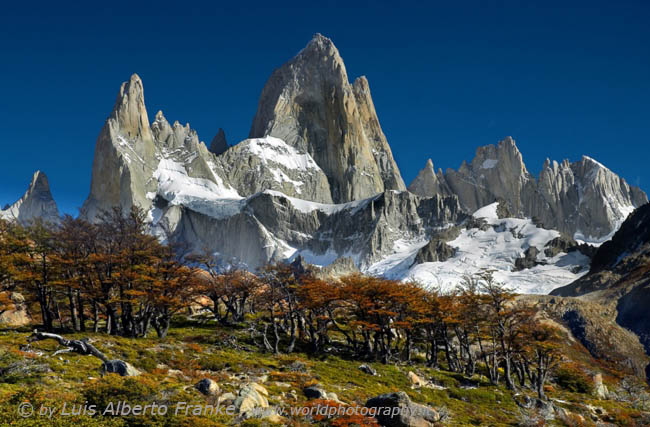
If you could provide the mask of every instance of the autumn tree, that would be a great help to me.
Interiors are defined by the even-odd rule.
[[[523,358],[531,375],[531,380],[539,398],[545,400],[544,386],[548,378],[549,374],[557,365],[561,360],[561,352],[560,350],[561,338],[560,332],[557,327],[537,321],[531,323],[522,338],[522,342],[526,350],[523,356]]]
[[[55,238],[50,226],[40,220],[36,220],[26,228],[18,230],[14,239],[15,245],[11,260],[15,272],[12,277],[19,285],[29,303],[36,303],[39,307],[43,328],[47,331],[53,331],[55,319],[60,318],[60,313],[53,283],[56,279],[57,272],[55,270],[56,265],[53,261]]]

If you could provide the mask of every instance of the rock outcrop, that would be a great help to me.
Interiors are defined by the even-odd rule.
[[[409,186],[410,191],[423,196],[456,194],[462,207],[470,212],[498,200],[505,202],[504,206],[513,216],[534,218],[546,227],[556,229],[581,240],[601,242],[609,238],[633,209],[647,202],[647,196],[639,188],[630,186],[621,178],[598,162],[586,156],[577,162],[571,163],[566,160],[560,164],[547,159],[537,180],[528,171],[512,137],[507,137],[496,146],[490,145],[478,148],[474,159],[469,164],[464,161],[459,170],[448,169],[446,173],[434,173],[432,161],[428,161],[426,166]]]
[[[429,243],[420,249],[417,254],[415,259],[414,264],[419,264],[427,262],[432,262],[445,261],[455,255],[456,249],[448,245],[445,241],[437,239],[432,239]]]
[[[622,225],[610,241],[606,242],[600,246],[593,257],[589,273],[571,284],[554,290],[552,295],[579,297],[586,300],[596,301],[615,310],[617,323],[638,335],[646,350],[650,355],[650,319],[647,314],[647,308],[650,303],[650,204],[646,204],[634,211]]]
[[[117,374],[121,376],[137,376],[141,374],[141,372],[129,363],[121,360],[109,360],[103,363],[100,368],[100,372],[102,376],[108,373],[113,373]]]
[[[405,186],[379,123],[366,78],[362,76],[351,85],[342,59],[332,41],[317,33],[304,49],[290,61],[272,73],[262,92],[250,132],[251,139],[271,136],[281,139],[291,146],[310,155],[324,172],[329,182],[332,200],[336,203],[348,202],[370,197],[385,190],[404,190]]]
[[[221,128],[219,128],[218,132],[212,140],[209,147],[210,152],[216,155],[219,155],[225,152],[229,147],[226,138],[225,131]]]
[[[444,175],[440,168],[436,174],[432,160],[428,158],[425,168],[420,171],[416,177],[411,183],[407,189],[411,192],[423,196],[430,196],[435,194],[448,195],[452,193],[446,183]]]
[[[90,193],[81,210],[81,216],[94,221],[100,213],[111,209],[115,206],[120,206],[129,210],[135,204],[146,210],[151,206],[151,201],[146,194],[156,191],[155,184],[150,178],[157,165],[155,154],[156,149],[145,106],[142,82],[137,74],[133,74],[128,82],[122,84],[112,111],[105,123],[97,139],[93,164]]]
[[[0,210],[0,218],[10,221],[16,221],[20,223],[25,224],[32,220],[39,218],[46,222],[57,223],[60,221],[59,212],[51,193],[47,176],[42,171],[36,171],[25,194],[17,201],[11,205],[5,206],[4,210]]]

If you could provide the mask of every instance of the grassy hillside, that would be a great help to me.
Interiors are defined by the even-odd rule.
[[[450,425],[593,425],[598,421],[619,425],[647,425],[650,419],[639,404],[612,399],[597,399],[593,394],[590,376],[574,374],[592,359],[582,345],[571,341],[569,352],[579,362],[561,375],[556,375],[547,386],[547,394],[554,409],[543,420],[544,410],[521,408],[526,396],[534,397],[533,391],[525,388],[514,392],[490,384],[485,376],[477,374],[470,378],[443,369],[435,370],[427,367],[416,353],[412,363],[387,364],[369,363],[377,372],[376,376],[362,372],[359,367],[362,362],[337,355],[335,346],[321,356],[315,358],[301,352],[277,355],[261,352],[251,339],[244,323],[227,328],[213,323],[177,319],[164,340],[149,336],[138,340],[101,334],[65,334],[66,338],[88,338],[110,358],[128,361],[143,373],[139,376],[123,377],[113,374],[99,375],[100,362],[97,358],[73,353],[53,354],[60,346],[53,340],[39,341],[27,346],[30,328],[1,331],[0,340],[0,424],[23,426],[50,425],[56,426],[83,425],[93,426],[156,425],[164,426],[259,425],[372,425],[373,418],[345,417],[332,418],[296,416],[243,419],[240,415],[200,416],[185,413],[173,414],[178,401],[193,404],[214,404],[227,393],[236,394],[246,383],[255,382],[267,389],[269,405],[285,408],[315,405],[317,401],[307,399],[303,391],[306,386],[318,385],[328,392],[336,394],[340,404],[363,405],[368,398],[390,392],[405,391],[414,402],[428,405],[444,415],[443,424]],[[63,403],[102,408],[118,400],[140,405],[154,402],[170,405],[166,416],[64,416],[60,414]],[[59,410],[50,419],[45,416],[20,417],[17,407],[28,401],[38,413],[42,405]],[[220,392],[214,396],[204,396],[192,386],[204,377],[218,382]],[[430,382],[429,386],[414,387],[408,372],[414,372],[423,380]],[[605,375],[605,381],[613,390],[620,379]]]

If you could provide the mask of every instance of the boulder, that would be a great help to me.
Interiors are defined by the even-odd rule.
[[[20,293],[12,292],[7,295],[6,296],[4,292],[0,293],[0,298],[6,297],[10,300],[12,305],[9,307],[5,307],[5,310],[0,315],[0,324],[4,326],[10,326],[12,327],[28,325],[32,320],[28,312],[24,297]]]
[[[400,392],[384,394],[378,396],[370,399],[366,402],[365,407],[372,408],[376,411],[375,417],[381,426],[392,427],[429,427],[442,420],[440,414],[434,409],[430,407],[412,402],[405,392]],[[393,409],[398,407],[399,410]]]
[[[304,388],[303,391],[304,395],[309,399],[326,399],[327,397],[327,392],[321,387],[317,385],[313,385],[315,386],[309,386]]]
[[[598,373],[592,377],[594,385],[594,396],[600,399],[607,399],[609,394],[607,387],[603,383],[602,374]]]
[[[359,370],[360,370],[363,372],[373,376],[376,376],[377,374],[376,370],[374,369],[370,366],[366,364],[363,364],[359,366]]]
[[[519,271],[535,267],[537,265],[541,264],[541,262],[537,261],[537,257],[539,253],[539,251],[535,246],[531,246],[524,252],[524,256],[519,258],[515,259],[515,266],[513,271]]]
[[[213,380],[208,378],[204,378],[198,382],[194,386],[198,391],[207,396],[214,396],[219,393],[220,389],[217,383]]]
[[[121,360],[110,360],[103,363],[100,369],[101,376],[107,373],[115,373],[121,376],[137,376],[141,374],[141,372],[130,364]]]
[[[249,383],[240,389],[234,403],[237,413],[244,416],[244,417],[252,415],[254,410],[260,408],[264,409],[270,407],[267,398],[268,392],[262,385],[255,383]]]

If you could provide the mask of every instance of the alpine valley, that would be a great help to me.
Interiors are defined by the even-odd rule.
[[[149,230],[164,242],[179,243],[190,252],[207,250],[218,255],[224,264],[234,263],[252,271],[270,262],[297,260],[339,274],[355,271],[403,280],[413,280],[448,291],[469,274],[487,270],[520,293],[544,294],[582,278],[590,269],[590,259],[599,245],[612,237],[631,212],[649,201],[645,193],[587,155],[575,162],[546,160],[538,178],[529,173],[513,138],[506,137],[496,145],[479,146],[471,163],[463,162],[458,170],[436,171],[430,159],[409,187],[405,185],[375,111],[368,80],[363,76],[350,83],[343,60],[331,40],[317,33],[304,49],[270,76],[261,94],[248,139],[230,146],[220,128],[208,146],[188,124],[170,123],[160,110],[151,122],[145,106],[143,83],[136,73],[120,86],[115,104],[97,138],[89,194],[79,214],[85,219],[96,222],[100,213],[116,205],[126,209],[137,204],[148,213]],[[44,172],[36,172],[24,197],[0,212],[3,218],[25,222],[37,217],[56,223],[59,214]]]
[[[143,81],[136,73],[120,85],[115,102],[96,140],[89,193],[76,218],[60,213],[44,172],[35,172],[23,197],[0,210],[0,426],[364,426],[368,427],[501,426],[650,426],[650,205],[646,194],[591,157],[559,161],[547,159],[536,177],[528,169],[512,136],[478,148],[474,158],[456,169],[436,170],[429,159],[411,183],[406,185],[381,126],[366,77],[350,82],[341,56],[331,40],[317,33],[296,56],[273,72],[263,88],[247,139],[233,144],[226,139],[227,123],[216,123],[208,144],[189,125],[147,114]],[[437,158],[435,143],[427,157]]]

